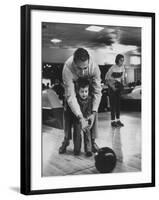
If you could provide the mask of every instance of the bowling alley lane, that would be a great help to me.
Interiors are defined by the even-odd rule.
[[[136,172],[141,171],[141,112],[122,112],[121,119],[125,125],[124,127],[120,128],[112,128],[110,125],[110,112],[103,112],[98,114],[99,123],[98,126],[98,136],[96,142],[100,148],[105,147],[109,147],[113,149],[115,153],[117,158],[117,162],[115,168],[111,173]],[[64,136],[64,132],[63,129],[57,129],[53,127],[47,125],[43,125],[42,138],[42,176],[46,177],[49,176],[71,175],[84,174],[94,174],[99,173],[95,167],[94,162],[94,156],[87,158],[84,153],[83,143],[83,139],[82,142],[81,154],[78,156],[73,155],[73,142],[71,141],[69,145],[65,154],[59,154],[58,151]]]

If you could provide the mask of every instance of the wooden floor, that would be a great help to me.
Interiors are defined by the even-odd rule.
[[[99,113],[99,129],[98,138],[95,140],[99,147],[105,147],[107,146],[111,148],[115,151],[117,158],[117,163],[112,173],[127,172],[134,172],[141,171],[141,112],[122,113],[121,118],[122,122],[126,125],[124,127],[115,129],[110,127],[110,112],[104,113]],[[55,176],[79,174],[94,174],[99,173],[96,169],[94,165],[94,156],[90,157],[86,157],[83,150],[83,141],[82,143],[81,156],[73,156],[73,145],[72,140],[65,154],[59,154],[58,151],[60,145],[63,140],[64,133],[63,130],[52,128],[53,127],[43,125],[42,142],[42,176]]]

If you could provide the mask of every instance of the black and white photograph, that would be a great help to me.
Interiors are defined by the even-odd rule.
[[[141,27],[108,26],[104,25],[88,24],[46,23],[42,22],[42,110],[43,116],[42,123],[42,176],[54,176],[103,173],[136,172],[141,171],[142,158],[141,149],[142,144],[141,141],[141,113],[142,91],[142,79],[141,74],[142,66],[141,59],[142,55],[141,36]]]
[[[25,194],[32,194],[95,190],[154,186],[154,88],[154,14],[137,12],[82,9],[42,6],[27,6],[22,7],[21,15],[22,19],[22,66],[25,65],[25,69],[22,68],[23,85],[25,97],[21,101],[26,103],[24,110],[28,114],[24,116],[26,120],[22,120],[22,127],[25,131],[21,135],[22,140],[21,175],[21,192]]]

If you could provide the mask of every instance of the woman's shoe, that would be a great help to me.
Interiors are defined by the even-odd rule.
[[[124,125],[120,120],[116,122],[117,126],[121,127],[125,126]]]
[[[118,122],[113,121],[112,123],[111,121],[111,125],[114,129],[115,128],[119,127],[117,123]]]

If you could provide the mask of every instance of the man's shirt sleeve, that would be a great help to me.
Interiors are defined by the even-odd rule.
[[[79,104],[78,104],[75,91],[75,86],[73,80],[73,75],[69,68],[68,69],[67,64],[65,64],[62,75],[63,76],[63,80],[65,91],[65,97],[69,106],[74,114],[77,116],[80,115],[82,115]]]
[[[93,95],[93,106],[92,111],[96,111],[97,113],[99,105],[101,100],[101,88],[102,90],[101,85],[101,75],[100,70],[98,66],[99,65],[95,65],[93,75],[92,81]]]

